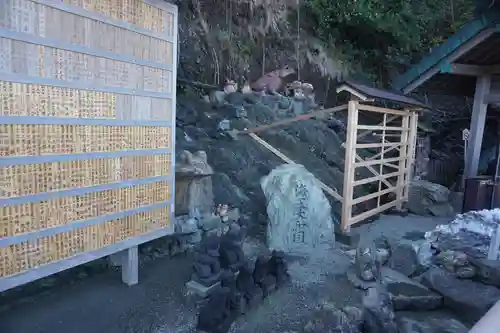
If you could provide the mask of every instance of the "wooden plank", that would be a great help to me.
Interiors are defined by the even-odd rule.
[[[398,191],[400,187],[396,186],[395,186],[390,188],[382,190],[360,197],[353,199],[352,204],[355,205],[381,196],[387,194]]]
[[[385,163],[384,166],[393,168],[398,169],[399,169],[399,165],[394,164],[390,163]]]
[[[378,107],[364,104],[360,104],[359,110],[366,111],[376,112],[384,114],[391,114],[395,115],[404,116],[408,114],[408,112],[404,111],[386,108]]]
[[[384,130],[382,131],[382,135],[381,142],[382,140],[381,158],[383,161],[384,157],[384,153],[385,149],[384,145],[386,144],[386,137],[385,139],[386,131]],[[382,126],[387,126],[387,115],[385,112],[383,115],[383,122]],[[382,178],[378,183],[378,191],[379,193],[382,189]],[[379,164],[379,174],[382,175],[383,173],[383,164]],[[379,207],[381,198],[379,195],[377,198],[377,207]]]
[[[381,206],[362,213],[351,218],[348,222],[350,226],[362,221],[375,215],[385,211],[397,205],[399,201],[395,200]]]
[[[394,147],[389,147],[388,149],[384,149],[380,152],[372,156],[365,158],[365,160],[373,160],[379,158],[384,152],[384,154],[390,151],[395,150],[400,150],[400,148],[396,146]]]
[[[360,140],[362,138],[363,138],[373,132],[374,131],[367,131],[358,135],[357,139]],[[390,117],[389,118],[386,123],[388,123],[400,117],[399,115],[394,115]],[[380,123],[376,126],[379,126],[383,123]],[[373,135],[375,135],[374,133]],[[358,128],[359,130],[359,127]]]
[[[366,165],[365,167],[371,172],[375,175],[379,175],[381,174],[377,171],[370,165]],[[390,187],[394,186],[392,184],[385,179],[382,180],[382,181],[386,186]],[[363,162],[365,161],[356,153],[356,161]]]
[[[386,163],[395,162],[399,162],[403,160],[404,160],[404,158],[398,157],[394,158],[392,158],[376,160],[364,161],[354,163],[353,167],[356,168],[363,167],[367,167],[373,165],[377,165],[382,164],[386,165]]]
[[[355,163],[356,153],[356,149],[355,147],[357,139],[358,113],[359,102],[350,100],[348,104],[348,120],[346,138],[344,172],[343,195],[344,201],[342,207],[341,226],[342,230],[346,232],[349,231],[350,227],[348,222],[352,215],[353,181],[354,183],[355,169],[351,166]]]
[[[479,76],[494,74],[500,74],[500,68],[497,66],[483,66],[466,64],[452,63],[454,64],[449,64],[441,67],[441,73],[445,73],[458,75],[480,77]]]
[[[391,178],[399,175],[400,172],[398,171],[394,172],[385,174],[380,174],[372,177],[366,178],[353,182],[353,186],[358,186],[370,183],[377,181],[382,181],[385,179]],[[392,187],[392,184],[389,183],[390,187]]]
[[[360,129],[373,131],[377,130],[396,131],[404,131],[406,130],[402,127],[387,126],[369,125],[358,125],[357,128]]]
[[[409,143],[407,158],[407,166],[406,175],[404,179],[405,187],[403,193],[403,200],[406,201],[408,200],[409,186],[412,180],[412,176],[414,167],[416,144],[417,144],[418,120],[418,113],[412,113],[409,121],[410,131],[408,139]]]
[[[379,143],[372,143],[360,144],[356,144],[356,148],[358,149],[369,148],[382,148],[389,147],[398,148],[403,145],[402,144],[401,142],[391,143],[387,143],[387,142],[384,137],[383,140],[383,142]],[[387,152],[387,150],[384,151]]]
[[[362,101],[367,102],[373,101],[373,98],[371,98],[356,90],[349,86],[345,84],[343,84],[336,89],[336,93],[338,94],[345,91],[349,93],[355,97]]]
[[[346,110],[348,105],[342,105],[337,107],[317,111],[307,114],[298,116],[288,119],[281,120],[273,123],[259,126],[245,130],[236,132],[239,134],[257,133],[268,129],[280,126],[287,125],[299,121],[308,119],[327,113],[334,113],[340,111]]]
[[[401,142],[404,146],[401,148],[399,156],[405,158],[404,160],[399,163],[399,174],[397,182],[398,190],[397,196],[398,204],[397,208],[400,210],[402,209],[402,204],[404,196],[404,186],[401,186],[406,183],[405,174],[408,166],[406,165],[408,161],[407,157],[409,152],[407,144],[410,132],[403,132],[401,135]],[[407,128],[410,124],[409,119],[410,116],[405,116],[403,119],[403,127]]]
[[[295,162],[285,155],[268,143],[259,137],[254,133],[248,133],[248,135],[258,143],[273,153],[280,158],[285,162],[288,164],[296,164]],[[343,202],[343,198],[334,190],[328,186],[318,179],[319,184],[324,191],[340,202]]]
[[[389,137],[400,138],[401,135],[399,134],[387,134],[386,132],[385,137],[387,138]],[[380,136],[378,137],[382,136],[382,134],[376,133],[372,133],[373,136]]]
[[[496,104],[500,103],[500,95],[499,93],[495,93],[493,94],[487,94],[484,99],[485,103],[490,104]]]

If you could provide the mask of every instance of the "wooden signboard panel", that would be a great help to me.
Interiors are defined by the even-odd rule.
[[[8,289],[95,259],[132,248],[144,242],[172,233],[174,182],[175,113],[177,42],[177,7],[160,0],[1,0],[0,8],[0,291]]]

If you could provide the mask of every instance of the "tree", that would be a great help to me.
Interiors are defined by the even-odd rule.
[[[457,5],[451,0],[425,0],[419,1],[397,0],[306,0],[305,7],[308,18],[312,22],[309,26],[319,38],[326,42],[333,42],[337,47],[341,45],[344,56],[344,61],[350,62],[358,71],[367,73],[371,78],[381,82],[389,81],[393,72],[398,72],[456,31],[459,26],[471,19],[474,6],[473,2],[482,0],[466,0]]]

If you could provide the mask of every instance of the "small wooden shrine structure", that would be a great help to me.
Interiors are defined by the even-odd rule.
[[[408,192],[415,155],[418,120],[418,110],[429,109],[427,105],[413,98],[394,92],[383,90],[352,82],[345,82],[337,88],[337,93],[346,92],[350,94],[347,111],[347,129],[345,146],[344,176],[341,226],[342,232],[348,232],[353,225],[395,207],[401,209],[404,202],[408,200]],[[381,107],[373,104],[382,101],[403,107],[400,109]],[[358,186],[371,186],[371,193],[358,196]],[[359,116],[363,113],[367,115],[366,119],[371,119],[371,123],[363,122]],[[354,209],[358,205],[360,213],[354,214]]]
[[[418,116],[417,111],[429,109],[426,104],[396,92],[387,91],[352,82],[345,81],[337,87],[337,93],[350,93],[350,101],[346,104],[318,111],[239,132],[241,134],[247,134],[257,142],[287,163],[295,162],[255,134],[279,126],[284,126],[293,122],[314,118],[319,118],[338,112],[347,111],[347,123],[346,142],[342,145],[345,149],[344,180],[341,193],[320,181],[319,184],[325,193],[342,203],[341,232],[348,233],[352,225],[363,221],[394,207],[401,208],[404,202],[408,200],[408,188],[414,163]],[[402,106],[401,110],[377,106],[376,103],[382,101]],[[370,194],[359,194],[367,191],[360,191],[361,187],[371,187]],[[369,117],[360,117],[360,113],[364,116],[369,114]]]

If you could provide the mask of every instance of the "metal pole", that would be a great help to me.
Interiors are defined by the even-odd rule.
[[[500,207],[494,207],[495,205],[495,197],[500,194],[500,193],[496,193],[496,188],[498,183],[499,185],[500,181],[500,121],[498,121],[497,124],[497,133],[496,144],[497,148],[496,157],[496,163],[495,174],[493,180],[493,186],[492,193],[490,209],[496,208],[500,208]]]

